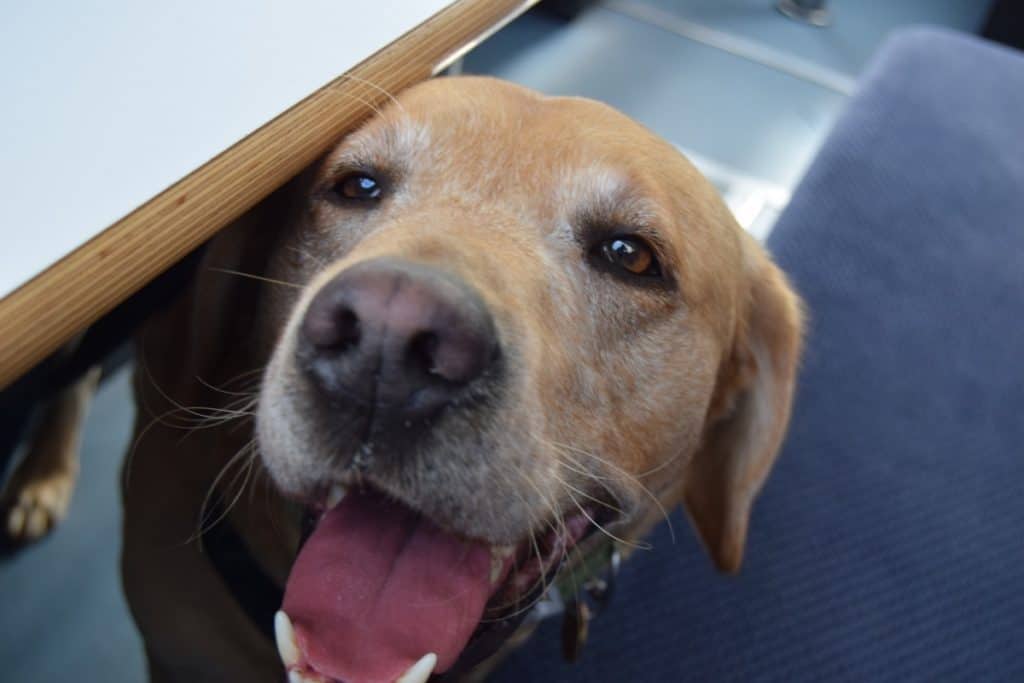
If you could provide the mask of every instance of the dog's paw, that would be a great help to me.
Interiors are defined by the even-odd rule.
[[[44,536],[58,524],[66,515],[73,491],[75,476],[70,472],[55,472],[46,477],[22,482],[12,481],[2,506],[5,517],[5,529],[8,539],[16,543],[21,543],[34,541]]]

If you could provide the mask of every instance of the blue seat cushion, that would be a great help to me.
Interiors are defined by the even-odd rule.
[[[951,680],[1024,681],[1024,55],[966,36],[933,29],[914,29],[895,35],[874,61],[777,225],[768,246],[806,299],[811,314],[808,345],[787,445],[755,509],[744,569],[736,578],[716,575],[682,515],[674,514],[675,544],[664,526],[655,534],[653,552],[639,553],[624,566],[614,604],[593,625],[583,660],[572,666],[560,661],[558,623],[547,623],[495,675],[497,681],[947,681]]]

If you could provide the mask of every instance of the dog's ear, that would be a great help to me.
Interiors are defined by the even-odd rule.
[[[802,339],[802,304],[782,273],[758,244],[744,235],[745,268],[744,297],[741,303],[732,349],[719,371],[716,390],[708,412],[703,443],[689,464],[684,492],[685,506],[712,558],[720,570],[732,573],[738,570],[742,560],[751,506],[775,460],[787,427]]]

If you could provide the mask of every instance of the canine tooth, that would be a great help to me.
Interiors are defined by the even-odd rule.
[[[289,683],[326,683],[325,679],[317,674],[308,675],[298,671],[293,670],[288,672],[288,679]]]
[[[332,509],[343,500],[347,492],[343,486],[336,484],[331,487],[331,488],[328,494],[326,502],[327,509]]]
[[[296,639],[293,626],[287,614],[280,610],[275,614],[274,623],[275,636],[279,655],[286,668],[290,668],[299,665],[301,661],[301,654]],[[291,679],[291,673],[297,673],[292,671],[289,675]]]
[[[288,677],[289,683],[307,683],[306,678],[300,672],[292,670],[288,672]]]
[[[430,676],[437,662],[437,656],[433,653],[428,653],[412,666],[401,676],[397,679],[395,683],[425,683]]]
[[[505,561],[509,554],[504,547],[491,546],[491,565],[489,579],[491,584],[496,583],[500,577]]]

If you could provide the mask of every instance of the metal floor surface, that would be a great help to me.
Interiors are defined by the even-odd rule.
[[[793,23],[775,12],[769,0],[621,0],[602,2],[568,24],[534,11],[509,26],[466,57],[465,72],[499,75],[546,92],[591,96],[616,106],[690,153],[720,187],[745,224],[764,230],[799,178],[844,103],[846,89],[890,30],[909,23],[933,23],[973,32],[981,23],[985,4],[966,0],[907,0],[897,3],[834,0],[834,26],[821,30]],[[82,473],[68,519],[49,539],[0,562],[3,608],[0,612],[0,681],[37,682],[79,681],[83,683],[144,680],[142,649],[121,596],[117,565],[120,519],[117,473],[127,446],[133,416],[126,369],[105,382],[94,403],[84,436]]]

